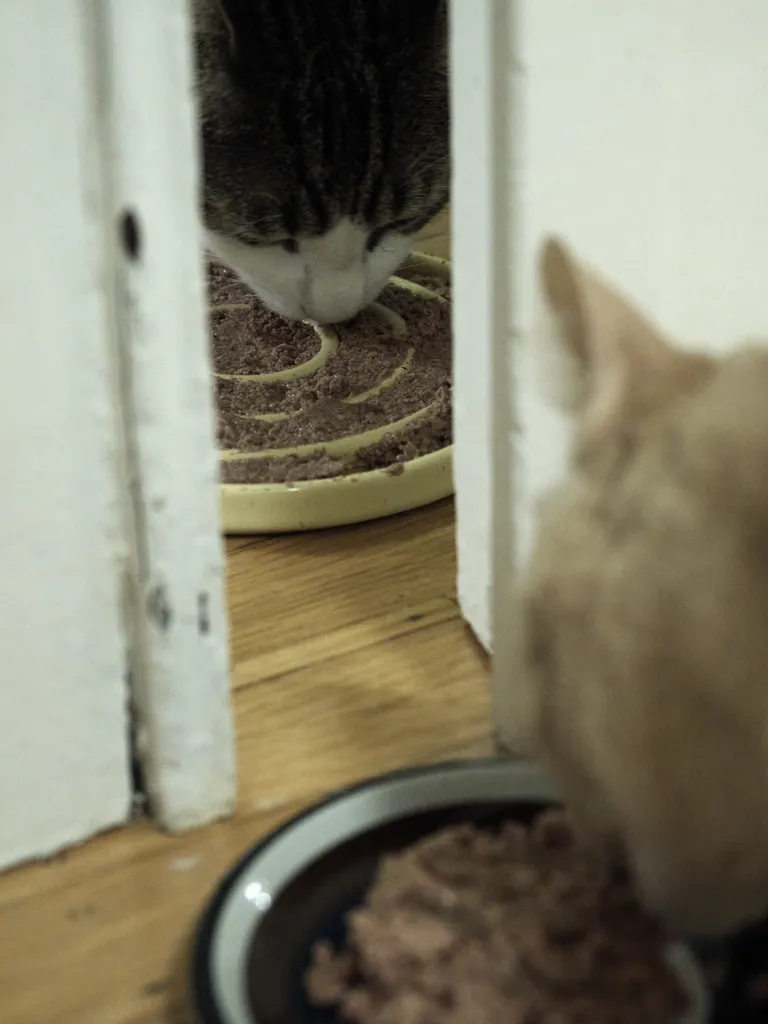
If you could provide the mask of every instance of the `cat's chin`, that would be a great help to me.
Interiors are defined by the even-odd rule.
[[[250,282],[246,282],[252,289],[266,307],[276,314],[285,319],[298,322],[308,322],[328,326],[349,322],[371,302],[367,302],[350,308],[351,311],[345,311],[337,315],[325,316],[312,316],[311,312],[298,305],[294,305],[272,296],[255,286]],[[371,300],[375,300],[375,294]]]
[[[288,252],[275,245],[246,245],[237,239],[211,231],[207,232],[209,248],[247,284],[270,310],[287,319],[312,321],[321,324],[341,323],[352,319],[375,300],[410,250],[410,238],[393,232],[373,252],[366,252],[366,229],[343,219],[323,236],[300,239],[297,252]]]
[[[239,267],[230,263],[231,268],[269,310],[285,319],[298,322],[310,322],[327,325],[342,323],[352,320],[355,316],[374,301],[386,283],[382,283],[381,288],[371,289],[368,295],[364,295],[361,301],[351,302],[336,302],[331,304],[332,308],[324,310],[316,309],[307,309],[298,301],[279,295],[264,287]]]
[[[295,302],[272,292],[250,279],[245,275],[239,275],[269,310],[285,319],[300,322],[310,322],[327,326],[348,322],[373,303],[386,285],[387,278],[380,284],[367,290],[360,300],[354,302],[334,301],[330,309],[306,308],[299,302]]]
[[[280,298],[272,296],[265,292],[260,288],[254,286],[252,282],[246,280],[245,282],[258,297],[263,304],[271,311],[284,319],[297,322],[307,321],[310,319],[299,303],[295,305],[282,301]]]

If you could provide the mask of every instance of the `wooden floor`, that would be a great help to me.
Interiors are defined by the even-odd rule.
[[[143,822],[100,838],[51,862],[19,869],[0,878],[0,1024],[162,1024],[188,1021],[179,984],[187,938],[202,903],[225,869],[261,835],[333,787],[404,765],[485,751],[490,747],[486,660],[462,623],[456,603],[452,504],[447,503],[372,524],[303,536],[237,539],[228,543],[233,659],[233,694],[238,740],[240,795],[236,817],[183,838],[167,838]],[[429,230],[424,248],[447,255],[445,220]]]

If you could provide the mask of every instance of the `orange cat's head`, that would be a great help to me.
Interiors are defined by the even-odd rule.
[[[552,238],[543,247],[540,265],[541,285],[559,337],[580,377],[575,446],[567,478],[543,503],[533,552],[522,589],[529,750],[551,768],[587,832],[621,842],[647,901],[678,928],[698,932],[722,931],[768,909],[768,352],[759,346],[739,348],[720,358],[682,350],[605,281],[575,258],[563,243]]]
[[[636,421],[710,375],[714,369],[714,361],[698,353],[688,353],[670,343],[655,325],[612,287],[574,257],[561,241],[550,238],[543,247],[540,262],[540,277],[546,303],[557,330],[557,342],[568,350],[572,364],[583,377],[580,432],[582,440],[594,441],[609,436],[616,428]]]

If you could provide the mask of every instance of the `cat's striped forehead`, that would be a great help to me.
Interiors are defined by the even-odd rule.
[[[331,0],[322,4],[293,0],[251,0],[246,4],[223,4],[232,17],[234,43],[219,37],[215,54],[211,37],[202,40],[203,62],[218,58],[228,75],[216,77],[217,88],[202,90],[206,220],[216,229],[255,244],[275,239],[322,235],[343,218],[369,228],[414,233],[446,203],[449,184],[448,93],[443,34],[435,26],[444,0],[399,0]]]
[[[199,0],[201,4],[215,5],[225,21],[235,50],[257,47],[264,55],[265,62],[272,67],[284,67],[303,61],[317,46],[342,44],[375,57],[382,53],[391,64],[408,57],[408,52],[428,41],[437,27],[443,27],[447,14],[448,0]]]

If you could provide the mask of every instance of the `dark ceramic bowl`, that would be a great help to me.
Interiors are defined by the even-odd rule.
[[[361,900],[382,854],[398,851],[429,833],[463,821],[493,827],[509,819],[528,821],[542,808],[557,802],[556,791],[533,766],[518,762],[483,759],[415,769],[377,778],[335,795],[287,823],[250,851],[224,880],[202,917],[195,942],[190,976],[193,1003],[199,1024],[339,1024],[336,1014],[308,1006],[302,982],[313,944],[319,939],[343,940],[345,914]],[[681,1024],[702,1024],[706,1019],[706,994],[696,962],[684,947],[673,946],[668,955],[692,995],[693,1009]]]

